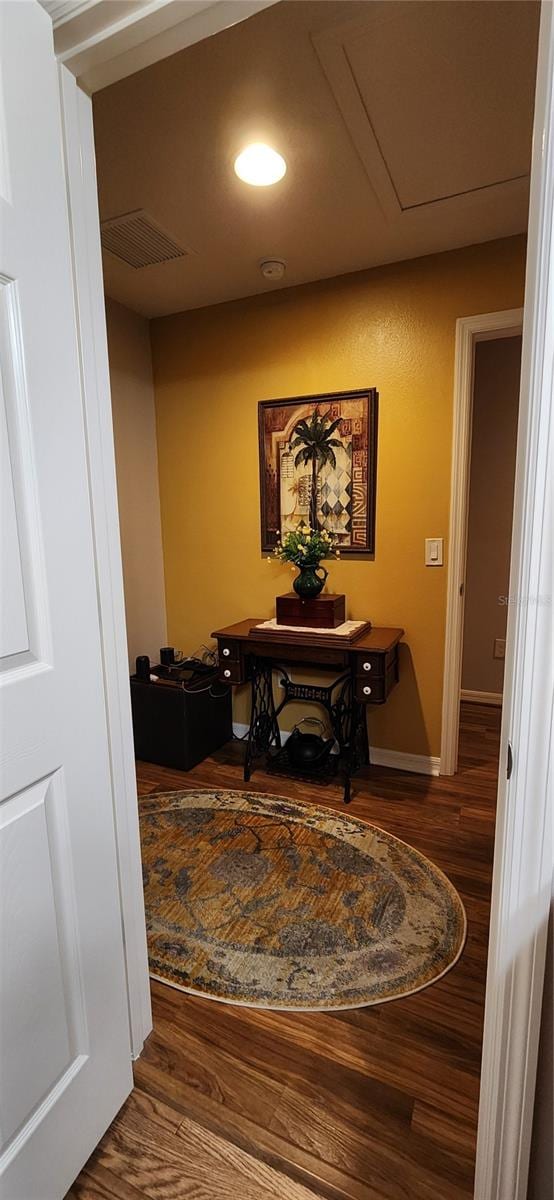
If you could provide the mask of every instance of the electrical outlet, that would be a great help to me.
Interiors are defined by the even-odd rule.
[[[505,639],[497,638],[494,640],[493,657],[496,659],[504,660],[505,656]]]

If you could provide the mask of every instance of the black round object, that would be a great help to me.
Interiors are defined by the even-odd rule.
[[[291,735],[286,744],[287,752],[290,762],[295,766],[303,768],[311,768],[322,765],[330,755],[334,742],[332,738],[326,741],[321,737],[314,734],[303,734],[297,728]]]
[[[148,681],[150,680],[150,661],[149,656],[143,655],[136,658],[136,674],[137,678]]]

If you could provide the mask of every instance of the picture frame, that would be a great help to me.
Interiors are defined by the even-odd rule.
[[[309,421],[316,410],[325,421],[326,430],[333,424],[333,449],[327,462],[317,464],[317,524],[334,535],[336,545],[343,557],[375,554],[375,542],[378,403],[378,393],[376,387],[346,391],[260,401],[258,407],[261,529],[261,548],[263,553],[272,552],[279,539],[302,520],[309,524],[312,465],[296,461],[302,447],[296,429],[299,421]]]

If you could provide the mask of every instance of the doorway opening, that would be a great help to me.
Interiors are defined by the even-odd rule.
[[[462,660],[461,701],[501,708],[502,702],[507,611],[510,600],[508,588],[510,561],[521,360],[521,335],[478,342],[475,348],[472,425]]]
[[[505,638],[509,602],[508,587],[510,560],[521,359],[522,309],[458,319],[456,334],[454,404],[446,632],[441,741],[441,775],[453,775],[457,771],[460,716],[460,703],[489,706],[491,723],[500,726]]]
[[[386,1196],[389,1177],[400,1192],[415,1181],[444,1196],[471,1195],[486,954],[486,917],[492,853],[495,774],[491,766],[485,818],[475,810],[475,778],[466,797],[455,781],[434,781],[425,775],[438,760],[440,688],[435,634],[443,619],[436,572],[424,570],[424,537],[447,532],[427,525],[430,516],[445,523],[451,347],[458,312],[497,308],[522,300],[526,199],[492,238],[474,179],[461,206],[474,232],[461,245],[454,178],[460,164],[443,159],[442,199],[433,164],[407,163],[404,127],[389,128],[391,157],[402,141],[403,205],[393,195],[343,75],[336,31],[322,27],[344,18],[342,5],[281,5],[247,29],[250,51],[233,54],[229,70],[267,61],[265,41],[275,64],[274,95],[279,101],[272,128],[292,138],[286,210],[291,229],[271,192],[252,196],[249,211],[235,181],[202,191],[207,145],[218,147],[241,96],[234,91],[213,135],[190,143],[186,171],[179,155],[186,140],[169,115],[192,111],[180,91],[210,78],[208,43],[187,62],[158,65],[150,79],[127,80],[96,100],[101,216],[145,209],[187,252],[162,264],[131,267],[106,248],[105,264],[112,336],[136,337],[153,355],[153,374],[140,367],[144,421],[139,432],[134,371],[113,352],[111,365],[131,390],[117,396],[120,447],[132,449],[131,432],[158,443],[140,471],[120,472],[120,504],[136,523],[128,535],[139,582],[148,567],[150,613],[147,633],[139,628],[136,584],[129,584],[128,619],[138,655],[166,640],[192,653],[216,628],[249,612],[252,597],[268,611],[274,598],[257,544],[257,446],[251,435],[257,400],[325,391],[328,372],[336,390],[355,362],[364,376],[354,383],[380,386],[383,408],[379,473],[381,537],[375,559],[344,564],[344,584],[363,618],[368,594],[384,620],[400,625],[413,602],[395,702],[398,739],[383,715],[375,715],[373,741],[389,759],[361,780],[357,812],[418,845],[456,881],[471,916],[471,942],[460,970],[404,1006],[341,1016],[268,1012],[221,1006],[155,984],[156,1032],[137,1067],[138,1105],[166,1092],[165,1064],[173,1056],[176,1101],[186,1153],[202,1125],[206,1157],[241,1139],[237,1170],[245,1177],[270,1157],[282,1179],[267,1178],[273,1188],[318,1181],[322,1194],[360,1195],[359,1173]],[[304,137],[287,111],[294,46],[311,60],[300,73],[307,92],[320,87],[324,75],[312,76],[313,44],[358,154],[352,173],[365,166],[357,186],[335,188],[335,175],[302,174],[302,153],[321,145],[307,130],[310,113],[328,133],[327,158],[337,162],[346,152],[326,94],[306,105]],[[182,788],[243,786],[236,742],[188,775],[141,763],[138,783],[143,794]],[[372,198],[361,190],[379,181],[379,203],[398,242],[394,265],[378,268],[359,307],[364,270],[376,265],[370,241],[378,219],[366,220]],[[269,284],[258,279],[258,258],[270,251],[286,262],[287,279]],[[228,1096],[252,1096],[238,1112],[188,1073],[194,1061],[206,1082],[218,1075]],[[331,1107],[347,1156],[317,1141]],[[155,129],[156,180],[141,165],[159,103],[164,123]],[[148,534],[159,548],[156,558],[145,552],[146,522],[132,496],[136,486],[149,509]],[[463,728],[462,754],[470,764],[481,741],[480,730]],[[321,26],[287,41],[280,24],[312,20]],[[351,232],[359,252],[361,227],[368,236],[366,263],[352,257]],[[461,1036],[442,1038],[459,1000]],[[260,771],[255,787],[295,795]],[[225,44],[217,43],[218,85],[225,84]],[[210,180],[229,165],[224,154],[208,167]],[[256,247],[257,228],[274,233],[271,245]],[[394,19],[417,20],[417,9],[402,5]],[[391,40],[392,9],[379,34]],[[238,696],[235,724],[240,730],[243,699]],[[459,857],[460,836],[472,869]],[[380,93],[365,99],[379,109]],[[185,182],[187,205],[177,193]]]

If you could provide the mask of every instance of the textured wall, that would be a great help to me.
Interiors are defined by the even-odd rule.
[[[520,236],[158,320],[151,323],[169,640],[192,651],[218,626],[249,616],[271,616],[276,593],[289,590],[291,578],[286,568],[266,562],[260,553],[257,406],[258,400],[376,385],[380,393],[377,495],[376,552],[374,561],[343,561],[332,567],[330,587],[347,593],[350,616],[405,628],[401,683],[384,707],[373,713],[371,735],[374,745],[423,754],[439,754],[445,625],[446,569],[424,567],[424,537],[448,535],[455,318],[519,306],[523,299],[525,247]],[[246,697],[236,699],[236,718],[245,720]]]
[[[106,307],[115,450],[129,659],[132,670],[137,655],[146,653],[157,659],[160,646],[166,642],[166,624],[154,399],[148,321],[109,299]]]
[[[521,357],[521,337],[479,342],[476,347],[471,459],[462,679],[462,689],[502,693],[504,661],[492,657],[495,638],[505,638],[508,606],[499,599],[508,593]]]

